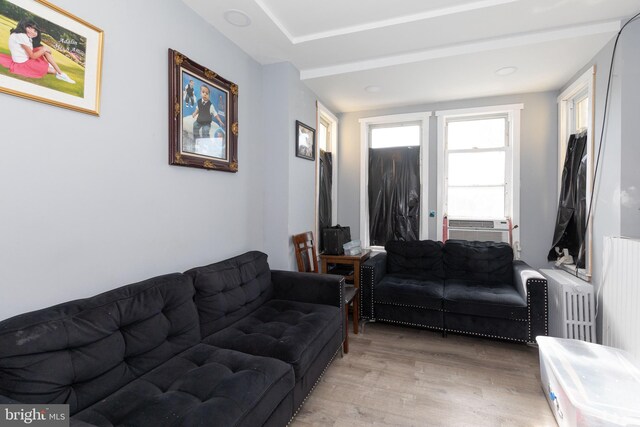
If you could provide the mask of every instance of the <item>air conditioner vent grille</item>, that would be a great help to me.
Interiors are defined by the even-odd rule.
[[[449,220],[449,228],[479,228],[494,229],[494,221],[490,220],[482,221],[484,220]]]

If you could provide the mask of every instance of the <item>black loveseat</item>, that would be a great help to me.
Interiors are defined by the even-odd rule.
[[[508,244],[502,243],[449,240],[444,243],[432,241],[390,241],[385,246],[386,253],[380,253],[366,261],[361,267],[361,312],[364,320],[387,322],[439,330],[443,332],[454,332],[528,343],[534,343],[537,335],[548,335],[547,320],[548,316],[547,281],[540,273],[522,261],[514,260],[512,248]]]
[[[17,316],[0,322],[0,403],[70,404],[71,425],[119,426],[282,426],[288,423],[340,348],[344,335],[343,278],[335,276],[269,270],[266,254],[249,252],[235,258],[187,271],[153,278],[92,297]]]

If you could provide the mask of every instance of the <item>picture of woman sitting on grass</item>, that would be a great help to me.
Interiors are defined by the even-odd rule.
[[[77,83],[69,77],[61,70],[53,58],[51,48],[41,45],[40,40],[40,30],[34,21],[24,19],[19,21],[15,28],[10,30],[9,43],[10,55],[0,54],[0,65],[8,68],[11,73],[31,78],[41,78],[48,74],[55,74],[56,78],[70,84]]]

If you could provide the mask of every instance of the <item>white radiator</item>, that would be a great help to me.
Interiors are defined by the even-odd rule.
[[[549,334],[554,337],[574,339],[596,343],[595,305],[594,300],[594,286],[576,277],[565,271],[560,270],[542,269],[541,273],[548,279],[549,307]]]
[[[602,289],[603,344],[625,350],[640,359],[640,288],[640,240],[617,237],[605,237],[604,244],[604,255]]]

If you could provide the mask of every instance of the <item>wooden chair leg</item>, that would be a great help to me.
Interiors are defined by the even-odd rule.
[[[346,355],[349,352],[348,335],[348,319],[349,321],[348,312],[348,306],[346,303],[344,308],[345,310],[345,339],[343,343],[343,350]]]

